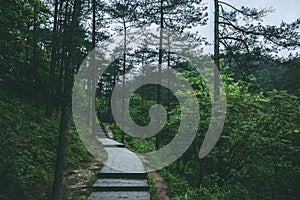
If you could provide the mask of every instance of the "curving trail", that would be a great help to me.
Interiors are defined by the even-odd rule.
[[[137,155],[125,148],[123,144],[111,139],[106,138],[105,134],[101,134],[98,139],[103,145],[108,155],[107,159],[98,175],[98,180],[94,183],[93,187],[93,191],[87,200],[110,200],[119,199],[142,200],[150,200],[149,187],[147,181],[147,174],[141,160]]]

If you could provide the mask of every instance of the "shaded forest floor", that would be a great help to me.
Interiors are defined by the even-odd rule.
[[[64,182],[67,187],[68,192],[68,196],[72,199],[80,199],[84,200],[87,199],[90,194],[91,187],[96,180],[97,173],[101,168],[101,166],[97,160],[92,160],[89,164],[87,168],[81,166],[76,169],[70,170],[65,173],[65,178]]]
[[[167,183],[162,176],[161,176],[156,172],[155,171],[153,172],[148,173],[152,180],[154,181],[155,185],[155,192],[153,197],[151,198],[154,200],[170,200],[170,199],[167,193],[168,189],[168,185]]]

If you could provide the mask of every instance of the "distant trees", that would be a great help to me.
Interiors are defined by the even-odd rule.
[[[181,32],[181,33],[195,26],[204,25],[207,19],[206,20],[207,13],[205,12],[206,8],[201,4],[202,0],[170,1],[163,0],[157,1],[144,1],[142,0],[138,3],[140,7],[138,16],[142,18],[139,19],[139,23],[146,25],[157,24],[160,28],[160,36],[158,59],[158,71],[160,74],[162,70],[163,58],[164,53],[162,48],[163,42],[166,38],[163,38],[163,30],[164,28]],[[160,80],[160,76],[158,76],[156,93],[156,103],[160,105],[162,101]],[[156,149],[159,149],[161,140],[160,132],[156,136]],[[160,111],[158,106],[157,115],[159,116]]]
[[[121,29],[124,37],[123,42],[123,52],[122,69],[123,67],[122,74],[122,84],[124,88],[125,82],[126,64],[127,52],[127,45],[128,41],[127,36],[127,30],[134,25],[137,19],[136,16],[136,11],[137,5],[135,1],[128,1],[122,0],[124,1],[119,1],[113,2],[109,5],[107,10],[112,19],[112,22],[116,21],[116,22],[121,24]],[[122,112],[121,110],[122,116],[122,137],[121,142],[124,142],[124,118],[125,112],[124,108],[125,108],[124,94],[121,94],[122,104]]]
[[[253,63],[257,58],[264,59],[265,57],[269,57],[283,49],[292,49],[300,45],[298,38],[298,30],[300,23],[299,19],[294,22],[289,24],[283,21],[279,26],[271,25],[263,25],[263,17],[275,11],[271,8],[264,8],[260,9],[245,7],[236,8],[236,7],[224,1],[215,0],[215,62],[218,67],[220,66],[219,62],[220,58],[219,52],[226,54],[225,59],[226,63],[231,64],[232,70],[234,69],[236,76],[245,80],[249,80],[248,74],[253,73],[252,69],[253,67]]]

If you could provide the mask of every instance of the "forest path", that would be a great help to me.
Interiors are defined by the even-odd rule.
[[[162,176],[155,171],[151,172],[150,171],[149,175],[154,182],[155,184],[155,189],[156,187],[155,193],[153,199],[156,200],[170,200],[170,198],[167,193],[168,189],[168,186],[166,182]]]
[[[147,181],[147,174],[142,162],[138,156],[124,147],[124,144],[118,142],[100,134],[98,139],[103,145],[108,155],[107,159],[98,175],[98,180],[94,183],[93,187],[93,191],[88,200],[95,200],[102,199],[104,200],[123,199],[150,200],[149,187]]]
[[[73,197],[77,199],[86,200],[88,196],[89,190],[89,182],[94,175],[99,169],[100,168],[99,164],[99,160],[94,159],[90,162],[88,167],[79,167],[75,169],[65,172],[64,177],[64,182],[68,187],[70,194],[73,200]]]
[[[168,189],[168,185],[166,181],[164,179],[158,172],[154,171],[149,173],[148,173],[151,178],[154,182],[155,184],[155,192],[151,199],[158,200],[170,200],[170,198],[167,193]],[[108,125],[107,126],[106,124],[105,129],[107,135],[110,139],[114,139],[114,135],[112,131]],[[142,160],[144,160],[143,157]]]

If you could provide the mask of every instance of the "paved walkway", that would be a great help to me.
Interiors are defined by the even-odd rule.
[[[93,187],[93,191],[88,200],[101,200],[99,199],[108,200],[122,199],[135,200],[150,200],[149,187],[147,181],[147,174],[143,165],[140,159],[137,155],[125,148],[123,144],[111,139],[106,138],[102,133],[98,140],[103,143],[104,149],[108,152],[108,157],[102,169],[98,175],[98,180],[94,183]]]

